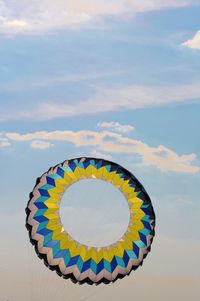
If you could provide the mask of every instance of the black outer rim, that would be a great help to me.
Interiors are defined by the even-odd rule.
[[[26,217],[26,221],[25,226],[28,231],[29,239],[34,248],[37,255],[51,271],[55,271],[59,276],[65,279],[70,279],[73,283],[81,285],[84,284],[92,285],[107,284],[116,282],[118,279],[122,279],[130,274],[134,270],[143,265],[143,262],[151,250],[151,245],[153,241],[155,234],[155,230],[156,218],[154,210],[152,204],[151,200],[144,187],[135,176],[126,169],[120,165],[114,162],[107,160],[98,158],[90,157],[80,157],[76,158],[70,159],[57,164],[54,166],[49,168],[47,172],[43,173],[41,176],[36,179],[35,185],[32,191],[29,195],[29,199],[27,205],[25,209]],[[81,281],[79,281],[74,277],[73,273],[67,275],[63,275],[60,270],[58,265],[51,266],[48,262],[46,254],[42,254],[38,252],[37,245],[37,240],[34,240],[31,236],[32,226],[28,222],[28,218],[31,212],[28,207],[31,200],[33,196],[33,191],[40,181],[43,176],[51,170],[59,166],[63,166],[66,161],[71,162],[75,160],[79,161],[83,159],[90,160],[95,160],[97,161],[102,160],[104,166],[109,165],[117,167],[119,171],[120,169],[125,175],[125,179],[132,179],[136,184],[137,188],[142,191],[145,196],[145,198],[150,205],[151,203],[151,216],[153,221],[152,223],[153,229],[151,233],[152,237],[150,241],[150,246],[146,250],[148,251],[144,256],[142,261],[137,266],[133,266],[129,273],[124,275],[119,273],[114,280],[110,281],[103,277],[99,282],[94,282],[87,278]]]

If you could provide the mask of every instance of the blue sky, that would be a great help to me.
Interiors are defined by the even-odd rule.
[[[0,264],[3,273],[1,279],[3,290],[0,294],[0,298],[14,300],[40,300],[44,298],[61,300],[64,295],[70,294],[70,300],[109,300],[110,294],[120,301],[123,295],[128,299],[132,294],[133,286],[137,297],[146,298],[150,300],[196,300],[199,293],[198,283],[200,275],[198,270],[200,243],[199,229],[200,211],[199,186],[200,180],[200,101],[200,24],[199,19],[200,1],[183,0],[169,1],[156,0],[128,1],[122,0],[110,1],[96,0],[91,3],[89,0],[63,1],[42,0],[38,1],[0,1],[0,146],[1,204],[2,252]],[[108,158],[129,169],[144,185],[152,200],[157,216],[157,233],[152,251],[142,268],[133,275],[101,291],[95,288],[77,287],[60,279],[48,271],[37,258],[31,245],[29,246],[26,230],[24,226],[24,209],[36,179],[51,166],[70,158],[79,156],[91,156]],[[101,187],[92,186],[91,194],[87,196],[87,186],[79,188],[89,202],[76,203],[78,197],[76,193],[63,209],[71,216],[80,212],[84,217],[76,227],[77,236],[85,235],[81,229],[83,225],[92,239],[102,240],[102,233],[108,233],[108,239],[112,239],[112,233],[117,233],[126,222],[126,208],[120,200],[114,211],[117,217],[123,211],[121,218],[118,223],[113,215],[102,216],[102,209],[92,203],[95,192],[104,207],[112,208],[119,196],[108,189],[107,194],[101,201]],[[38,281],[50,283],[45,288],[45,292],[38,288]],[[148,293],[140,290],[144,285],[152,289]],[[97,226],[96,231],[90,231],[92,222]],[[96,222],[101,216],[103,227]],[[73,217],[69,222],[69,227],[73,226]],[[51,284],[56,284],[57,290],[53,290]],[[12,293],[8,288],[12,282]]]

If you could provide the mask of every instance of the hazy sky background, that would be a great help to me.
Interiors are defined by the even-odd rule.
[[[139,0],[72,0],[37,0],[33,1],[19,0],[0,0],[0,153],[1,201],[0,222],[1,232],[0,265],[0,300],[27,301],[60,300],[81,301],[87,300],[100,301],[113,298],[117,301],[130,299],[156,301],[198,301],[200,292],[200,231],[200,132],[200,1],[184,0]],[[142,182],[151,198],[157,216],[156,235],[151,251],[143,266],[126,278],[108,286],[91,287],[75,285],[58,277],[56,273],[50,272],[38,258],[28,240],[28,234],[25,228],[25,208],[36,178],[52,166],[67,159],[79,156],[90,156],[106,158],[118,163],[131,171]],[[89,243],[106,243],[118,238],[126,227],[127,219],[127,205],[120,193],[107,184],[83,183],[66,193],[62,206],[63,220],[77,238],[81,238]],[[80,221],[74,226],[74,220]]]

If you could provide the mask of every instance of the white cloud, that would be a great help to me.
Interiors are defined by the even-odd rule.
[[[200,31],[198,31],[193,37],[193,38],[188,40],[182,44],[183,46],[194,49],[200,49]]]
[[[28,27],[29,25],[26,21],[22,20],[12,19],[14,20],[8,20],[4,21],[3,25],[8,28],[20,29]]]
[[[16,32],[16,28],[21,24],[25,32],[30,31],[38,33],[50,30],[59,29],[71,26],[83,24],[86,22],[91,21],[98,17],[105,16],[119,16],[124,14],[133,15],[137,13],[146,12],[160,9],[182,7],[195,4],[199,1],[196,0],[178,0],[174,1],[170,0],[167,1],[163,0],[143,0],[139,1],[135,0],[112,0],[108,1],[104,0],[92,0],[94,1],[86,0],[59,0],[55,1],[51,0],[36,0],[32,1],[22,0],[16,0],[12,1],[0,0],[0,6],[1,18],[4,21],[0,21],[0,31],[5,33],[12,32]],[[4,23],[2,23],[6,20],[8,26],[6,27]],[[17,26],[10,26],[10,24],[15,25]]]
[[[41,149],[47,149],[51,147],[52,146],[54,145],[50,143],[45,141],[35,140],[33,141],[32,141],[30,145],[32,147],[30,148]]]
[[[97,132],[97,131],[82,130],[80,131],[65,131],[39,132],[23,134],[17,133],[7,133],[5,137],[11,140],[22,141],[29,141],[37,139],[41,140],[50,141],[63,141],[70,142],[77,147],[93,147],[95,151],[105,153],[109,155],[116,153],[134,155],[132,154],[136,154],[142,158],[143,164],[150,165],[158,167],[161,171],[168,171],[188,173],[198,173],[200,170],[199,166],[195,165],[196,155],[195,153],[179,155],[174,151],[162,145],[156,147],[152,147],[141,141],[128,137],[122,136],[122,134],[112,132],[108,131]]]
[[[116,75],[120,75],[125,73],[125,71],[119,70],[121,71],[99,72],[94,72],[78,74],[68,73],[60,75],[52,76],[46,76],[35,79],[30,79],[32,80],[26,79],[17,79],[13,82],[14,81],[4,83],[0,83],[0,90],[6,92],[14,92],[29,91],[33,89],[48,87],[52,85],[56,86],[61,84],[64,83],[85,82],[89,82],[100,79],[105,79]]]
[[[113,130],[117,132],[126,133],[130,132],[134,130],[134,127],[131,125],[121,124],[118,122],[113,121],[109,122],[100,122],[96,125],[101,128],[105,128]]]
[[[149,107],[163,106],[166,105],[176,103],[190,102],[194,100],[199,101],[200,99],[200,83],[197,83],[181,85],[159,86],[160,87],[129,85],[131,86],[115,86],[111,88],[103,87],[95,87],[96,91],[94,95],[83,101],[81,101],[71,104],[41,102],[38,106],[30,108],[30,107],[23,111],[22,109],[18,110],[15,108],[14,113],[9,107],[9,112],[1,112],[0,117],[0,121],[9,120],[45,120],[62,117],[68,117],[108,112],[139,109]]]
[[[0,148],[6,147],[11,145],[10,144],[10,143],[7,138],[4,138],[0,137]]]

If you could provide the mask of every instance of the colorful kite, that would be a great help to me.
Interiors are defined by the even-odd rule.
[[[44,260],[45,265],[50,269],[56,271],[58,275],[66,279],[70,278],[73,282],[93,284],[106,283],[113,282],[129,274],[132,270],[136,270],[140,266],[150,250],[151,244],[154,236],[155,220],[155,216],[150,198],[141,184],[131,173],[119,165],[115,163],[101,159],[89,158],[79,158],[66,161],[51,168],[39,178],[37,180],[26,209],[27,217],[26,222],[26,226],[29,232],[30,240],[35,247],[36,252],[39,257]],[[99,179],[110,182],[120,190],[126,198],[130,209],[130,218],[127,230],[119,241],[105,247],[90,247],[80,243],[72,238],[62,224],[59,213],[60,202],[63,194],[68,187],[77,181],[88,178]]]

